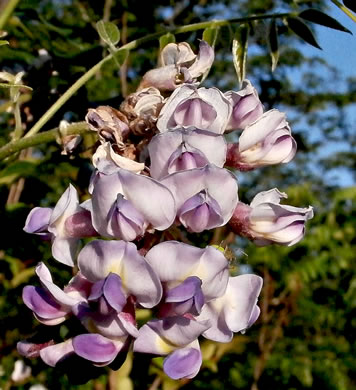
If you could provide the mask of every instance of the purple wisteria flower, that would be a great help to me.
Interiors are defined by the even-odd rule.
[[[126,241],[131,241],[143,235],[147,229],[165,230],[174,222],[176,211],[175,202],[172,194],[166,186],[147,176],[135,174],[126,170],[122,169],[117,172],[110,175],[98,174],[94,180],[92,196],[92,217],[93,225],[98,232],[105,237],[116,238],[122,239]]]
[[[28,286],[24,288],[23,297],[25,303],[34,313],[37,319],[47,325],[55,325],[62,322],[70,315],[75,315],[81,322],[89,333],[84,333],[58,344],[48,343],[37,346],[28,342],[23,342],[18,345],[19,352],[28,357],[40,355],[47,364],[54,366],[71,355],[75,354],[98,365],[106,365],[112,363],[119,353],[128,349],[128,345],[132,339],[138,336],[135,317],[135,305],[147,308],[155,307],[161,299],[162,295],[161,282],[153,269],[144,258],[140,256],[135,245],[121,241],[111,241],[95,240],[86,245],[79,254],[78,259],[79,272],[63,290],[54,284],[48,269],[42,263],[37,267],[36,271],[44,288]]]
[[[131,295],[135,297],[138,303],[143,307],[150,308],[154,306],[160,301],[162,294],[162,288],[158,277],[146,260],[139,254],[136,247],[133,243],[121,241],[114,241],[96,240],[87,244],[80,252],[78,258],[78,266],[83,276],[93,283],[105,280],[111,274],[115,274],[119,275],[121,280],[120,287],[116,282],[117,288],[123,291],[125,296]],[[122,294],[117,292],[116,297]]]
[[[229,272],[228,267],[228,262],[223,253],[214,247],[209,246],[203,249],[175,241],[169,241],[158,244],[149,250],[145,257],[148,262],[157,274],[165,289],[165,294],[168,294],[168,302],[172,302],[173,296],[176,296],[175,303],[179,302],[177,299],[179,291],[184,298],[186,291],[196,291],[198,286],[203,295],[204,303],[223,295],[227,285]],[[200,278],[201,284],[190,279],[188,284],[183,282],[192,277]],[[181,286],[180,292],[177,286]],[[186,300],[182,297],[182,302]]]
[[[247,170],[259,167],[283,163],[287,163],[292,160],[296,152],[296,143],[291,135],[291,131],[284,113],[274,109],[265,113],[256,121],[246,127],[241,134],[237,145],[233,144],[228,145],[227,161],[225,165],[237,168],[241,170]]]
[[[254,241],[257,246],[264,246],[273,243],[289,246],[294,245],[302,239],[305,233],[305,222],[313,217],[313,209],[310,205],[308,208],[301,208],[280,204],[280,199],[287,198],[286,194],[281,192],[276,189],[262,192],[256,195],[249,206],[239,202],[229,223],[230,226],[235,233],[245,236]]]
[[[214,57],[213,48],[201,40],[198,55],[194,54],[188,43],[168,44],[159,55],[160,67],[146,73],[137,91],[126,97],[119,110],[106,106],[90,109],[86,118],[90,128],[98,133],[100,144],[93,156],[94,171],[88,189],[91,198],[80,204],[76,190],[70,185],[53,208],[36,207],[28,215],[24,230],[51,241],[54,259],[73,267],[73,277],[63,289],[53,282],[49,269],[42,262],[35,268],[41,287],[25,286],[22,299],[38,321],[47,326],[59,325],[71,317],[70,323],[78,322],[66,339],[56,342],[52,339],[26,340],[18,343],[18,352],[25,357],[41,357],[44,362],[54,367],[72,358],[84,364],[119,368],[133,343],[133,352],[164,356],[163,370],[171,379],[194,378],[203,364],[198,337],[228,344],[236,332],[245,332],[259,317],[260,311],[257,302],[262,286],[262,278],[252,274],[230,276],[229,262],[222,248],[216,246],[196,247],[174,240],[185,235],[184,228],[192,234],[228,225],[233,232],[250,239],[260,246],[276,243],[289,246],[298,242],[304,235],[306,221],[314,216],[312,207],[300,208],[279,204],[287,195],[275,189],[257,194],[249,206],[239,201],[237,178],[224,165],[243,171],[291,161],[296,152],[296,145],[284,113],[274,109],[264,113],[256,90],[247,79],[240,91],[221,92],[218,88],[197,88],[211,67]],[[223,133],[242,129],[238,143],[227,145]],[[151,317],[139,328],[136,319],[136,309],[144,309]],[[98,237],[106,239],[91,240],[79,251],[80,238]]]
[[[150,169],[150,173],[152,177],[159,180],[168,175],[179,171],[202,167],[208,164],[212,164],[222,168],[226,159],[226,143],[223,137],[209,132],[191,128],[186,130],[180,129],[159,134],[153,138],[148,146],[151,164]]]
[[[175,90],[163,107],[160,113],[157,123],[157,127],[161,133],[171,130],[182,128],[194,127],[201,130],[205,130],[217,134],[223,134],[232,111],[231,105],[227,98],[223,95],[221,91],[216,88],[197,88],[193,85],[185,84]]]
[[[233,108],[232,111],[231,116],[226,129],[226,132],[238,129],[243,129],[247,126],[251,124],[261,117],[263,113],[263,106],[259,99],[258,94],[256,90],[252,85],[249,80],[244,80],[241,90],[237,92],[233,91],[229,91],[225,93],[226,98],[229,100]]]
[[[165,373],[173,379],[192,378],[198,373],[202,362],[202,358],[197,338],[211,326],[208,320],[196,321],[193,317],[199,315],[205,304],[223,295],[226,289],[229,275],[228,262],[223,253],[214,247],[198,248],[175,241],[167,241],[154,246],[145,256],[148,262],[156,272],[162,283],[164,292],[158,313],[160,319],[150,321],[139,330],[139,334],[134,343],[134,351],[159,355],[167,356],[163,365]]]
[[[80,238],[97,236],[97,232],[92,225],[90,211],[82,207],[79,203],[77,192],[73,186],[69,185],[67,189],[62,195],[53,210],[50,208],[34,208],[28,215],[24,228],[24,232],[37,234],[45,238],[51,238],[52,242],[52,254],[55,259],[66,265],[73,266],[77,252],[79,248]]]
[[[219,342],[230,342],[235,332],[243,332],[253,324],[259,316],[260,310],[256,303],[261,290],[263,282],[262,278],[256,275],[246,274],[229,278],[226,290],[224,295],[204,305],[200,314],[197,318],[198,321],[209,321],[210,326],[203,334],[204,337]]]
[[[214,247],[198,248],[175,241],[161,243],[153,247],[146,255],[146,259],[156,272],[163,285],[163,296],[158,312],[159,319],[153,319],[140,328],[138,336],[134,343],[134,351],[163,356],[167,356],[163,366],[165,373],[173,379],[192,378],[198,373],[202,360],[198,339],[200,335],[223,342],[231,341],[232,332],[244,331],[257,319],[259,312],[256,302],[262,286],[262,279],[254,275],[246,275],[229,278],[228,262],[223,253]]]
[[[212,165],[208,165],[202,168],[198,168],[174,173],[161,180],[161,183],[170,189],[174,196],[177,210],[177,218],[189,231],[198,232],[225,225],[230,219],[235,209],[238,199],[236,178],[229,171]]]
[[[26,286],[23,291],[23,301],[33,312],[37,320],[46,325],[56,325],[66,320],[72,313],[72,308],[79,303],[86,300],[90,289],[90,284],[79,272],[63,290],[53,283],[51,275],[49,270],[44,263],[40,263],[36,268],[36,273],[40,280],[42,287]]]
[[[202,358],[198,338],[203,332],[209,328],[209,324],[182,317],[170,317],[159,320],[152,320],[139,329],[139,335],[134,343],[134,352],[146,353],[161,356],[167,356],[164,361],[163,368],[166,374],[173,379],[192,378],[197,375],[202,363]]]

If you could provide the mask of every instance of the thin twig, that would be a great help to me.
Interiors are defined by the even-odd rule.
[[[149,386],[148,390],[157,390],[162,381],[160,376],[158,375],[157,375],[150,387]]]
[[[128,94],[127,72],[128,64],[128,57],[121,66],[119,71],[121,84],[121,92],[123,97],[125,98]],[[127,44],[127,23],[128,21],[127,14],[126,10],[123,14],[122,19],[121,40],[123,44]]]
[[[103,21],[107,22],[110,21],[111,10],[112,4],[112,0],[105,0],[105,2],[103,12]]]

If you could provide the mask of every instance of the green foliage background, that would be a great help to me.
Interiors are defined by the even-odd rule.
[[[145,357],[134,357],[131,368],[131,357],[119,372],[93,372],[98,377],[85,384],[75,384],[78,378],[68,380],[64,372],[47,367],[39,360],[26,361],[32,368],[32,376],[23,383],[12,383],[10,376],[17,358],[16,343],[36,332],[51,331],[54,337],[63,337],[71,330],[65,324],[46,330],[37,323],[21,301],[22,288],[28,283],[37,284],[33,269],[39,261],[46,261],[59,285],[71,277],[69,270],[52,260],[49,245],[21,231],[27,214],[34,206],[53,206],[70,182],[76,186],[83,201],[87,195],[87,186],[91,172],[90,155],[96,139],[88,135],[79,149],[72,157],[62,155],[56,142],[35,148],[25,159],[2,163],[0,174],[0,220],[3,227],[0,250],[0,389],[28,389],[31,384],[41,383],[49,389],[145,389],[158,378],[157,383],[165,390],[183,387],[191,389],[312,389],[341,390],[356,389],[356,332],[355,213],[356,187],[340,188],[325,178],[330,169],[354,169],[356,157],[348,150],[333,154],[332,158],[324,159],[319,152],[333,142],[347,142],[352,148],[356,141],[345,119],[347,107],[356,100],[356,80],[344,80],[338,75],[345,88],[341,94],[327,81],[337,73],[329,64],[317,58],[304,58],[302,42],[279,20],[280,58],[278,68],[272,73],[266,36],[267,22],[252,23],[246,76],[253,80],[267,109],[274,107],[287,110],[299,149],[296,159],[285,167],[272,167],[239,175],[241,200],[248,202],[259,191],[277,187],[289,194],[288,203],[297,206],[314,205],[316,217],[309,223],[305,240],[290,248],[273,246],[260,249],[239,238],[230,248],[237,256],[231,267],[248,267],[265,278],[260,301],[261,318],[245,335],[239,335],[228,345],[205,342],[201,345],[204,355],[203,369],[193,381],[172,382],[161,374],[161,360],[156,359],[152,366]],[[236,17],[279,10],[300,10],[310,6],[327,11],[327,1],[254,0],[250,1],[142,1],[22,0],[5,27],[10,45],[0,47],[1,69],[14,73],[25,70],[24,83],[32,87],[34,92],[22,91],[21,114],[27,130],[83,73],[100,60],[107,51],[98,38],[94,23],[105,17],[116,23],[120,29],[122,43],[171,27],[223,17]],[[104,104],[118,107],[124,96],[135,90],[144,72],[155,67],[159,45],[157,39],[130,53],[127,63],[118,71],[115,62],[109,62],[65,104],[46,126],[46,130],[57,126],[60,120],[82,121],[88,108]],[[217,86],[224,90],[239,88],[230,53],[234,26],[220,28],[216,46],[216,60],[204,86]],[[0,147],[8,142],[14,127],[13,115],[9,110],[8,91],[0,89]],[[177,41],[186,40],[196,47],[202,31],[177,36]],[[11,189],[18,188],[19,179],[22,185],[17,196],[10,197]],[[89,370],[79,367],[71,367],[72,374]],[[209,236],[200,238],[199,246],[210,240]],[[295,71],[304,83],[296,82]],[[318,137],[312,136],[316,128],[320,132]]]

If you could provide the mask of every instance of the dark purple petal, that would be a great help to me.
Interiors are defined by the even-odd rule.
[[[165,373],[171,378],[176,380],[183,378],[192,378],[197,375],[201,366],[202,362],[202,356],[200,350],[193,348],[181,348],[183,349],[178,349],[170,354],[164,361],[163,368]]]
[[[106,279],[102,279],[94,283],[91,289],[90,296],[89,294],[88,300],[90,301],[99,299],[103,294],[103,288]]]
[[[201,286],[202,282],[197,276],[192,276],[185,279],[183,283],[174,288],[167,291],[165,301],[168,302],[181,302],[193,298],[198,291],[201,290]]]
[[[116,274],[110,273],[106,279],[103,288],[104,297],[105,297],[110,306],[118,312],[121,312],[126,303],[126,296],[123,290],[121,278]]]
[[[74,352],[81,357],[90,361],[97,363],[105,363],[109,364],[117,355],[119,351],[118,347],[115,343],[108,339],[98,334],[85,334],[74,337],[72,342],[73,344]]]
[[[63,317],[67,315],[68,311],[64,309],[51,297],[47,291],[42,288],[38,287],[30,286],[26,286],[23,290],[23,294],[22,298],[27,307],[28,307],[37,315],[42,318],[47,319],[53,319]]]
[[[197,312],[193,314],[198,315],[201,311],[202,308],[205,303],[205,298],[202,290],[200,288],[196,293],[194,298],[195,310]]]

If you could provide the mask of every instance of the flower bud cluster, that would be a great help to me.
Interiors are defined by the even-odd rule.
[[[49,340],[39,345],[29,340],[18,343],[18,352],[28,357],[39,357],[52,367],[75,355],[98,366],[117,365],[132,344],[134,352],[165,356],[163,369],[172,379],[193,378],[199,371],[202,361],[198,338],[202,337],[219,342],[229,342],[235,333],[249,328],[259,316],[257,300],[262,287],[262,278],[252,274],[230,276],[228,260],[220,249],[212,246],[199,248],[172,239],[169,230],[178,230],[183,238],[186,232],[197,233],[227,225],[233,231],[254,241],[257,245],[278,244],[293,245],[303,237],[305,221],[312,217],[312,210],[280,205],[280,199],[287,196],[276,189],[257,194],[250,206],[239,202],[236,176],[224,166],[245,170],[291,161],[297,148],[284,114],[276,110],[264,112],[256,90],[246,80],[241,91],[223,93],[217,88],[199,88],[198,81],[210,68],[214,57],[212,48],[202,40],[199,54],[195,55],[187,43],[170,44],[161,52],[160,67],[146,73],[138,91],[130,95],[117,111],[110,107],[91,108],[86,118],[92,130],[97,131],[101,143],[93,156],[94,171],[89,186],[90,199],[80,203],[75,188],[70,184],[53,209],[36,207],[28,215],[24,230],[51,241],[53,258],[76,269],[76,274],[63,289],[53,282],[49,269],[41,262],[35,270],[42,287],[26,286],[23,292],[23,300],[40,322],[46,325],[57,325],[72,317],[82,325],[82,331],[59,343]],[[151,309],[154,317],[138,328],[136,320],[136,309]],[[223,134],[235,130],[242,130],[238,144],[227,144]],[[80,250],[81,238],[96,237]]]

